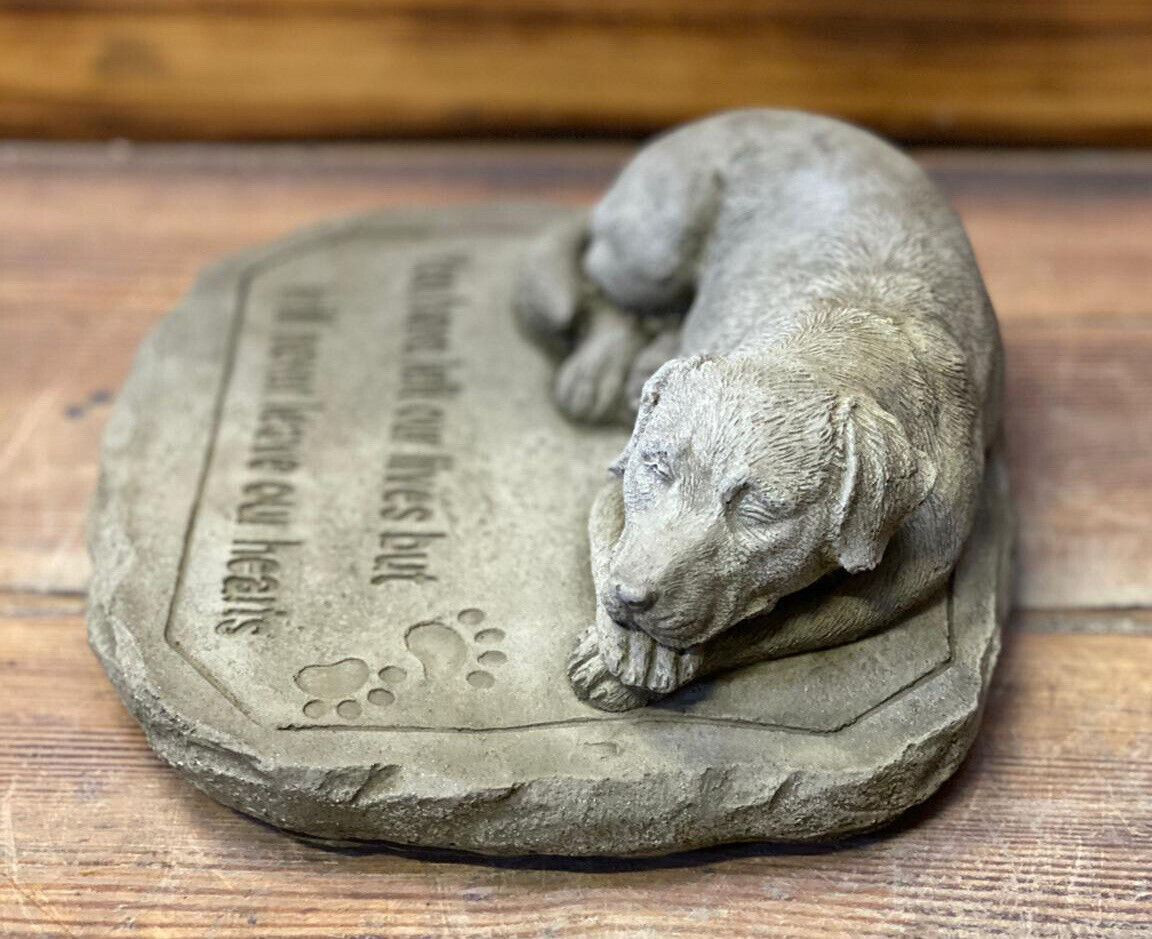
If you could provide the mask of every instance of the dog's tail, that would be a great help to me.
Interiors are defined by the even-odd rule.
[[[561,356],[571,351],[577,338],[579,314],[583,303],[586,284],[581,263],[588,236],[588,223],[585,215],[548,227],[531,242],[522,255],[515,285],[513,303],[518,322],[531,339],[555,355]]]

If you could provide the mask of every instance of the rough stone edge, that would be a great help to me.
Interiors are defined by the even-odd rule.
[[[274,825],[331,844],[377,843],[446,849],[501,856],[531,855],[645,857],[738,842],[821,843],[875,830],[931,796],[962,762],[978,730],[986,687],[999,651],[999,631],[1008,603],[1007,562],[1011,541],[1006,484],[998,460],[990,465],[989,480],[1001,518],[990,540],[1000,557],[997,608],[980,665],[980,685],[950,723],[905,747],[871,770],[850,775],[797,771],[770,780],[751,778],[737,766],[727,773],[650,774],[638,782],[562,777],[435,798],[374,798],[395,771],[389,764],[322,769],[294,766],[270,773],[241,741],[183,716],[163,702],[131,631],[108,607],[131,564],[111,564],[107,558],[131,551],[115,495],[109,491],[103,459],[100,483],[90,517],[90,545],[95,571],[89,614],[90,643],[129,710],[140,723],[154,751],[203,792],[222,803]],[[234,289],[242,272],[255,262],[294,246],[381,219],[400,225],[429,219],[421,212],[356,217],[312,227],[278,242],[237,255],[205,271],[172,316],[230,285]],[[515,820],[562,807],[604,805],[604,800],[618,808],[617,822],[631,817],[630,837],[616,827],[621,846],[606,852],[601,838],[580,839],[583,830],[602,831],[601,824],[550,826],[542,832],[517,825]],[[723,818],[693,825],[693,835],[670,818],[646,817],[637,801],[611,789],[634,790],[637,786],[695,792],[680,803],[736,804]],[[118,415],[147,394],[167,318],[146,338],[117,406]],[[460,816],[498,803],[504,811],[477,830]],[[405,824],[415,813],[435,817],[433,824]],[[348,837],[350,831],[380,832],[371,838]],[[120,522],[113,538],[108,531],[112,518]]]

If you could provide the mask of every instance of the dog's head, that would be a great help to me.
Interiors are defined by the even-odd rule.
[[[767,611],[782,597],[803,588],[840,566],[853,574],[876,567],[891,536],[929,491],[935,472],[925,455],[912,447],[897,420],[865,396],[837,396],[803,373],[786,367],[772,368],[750,357],[698,357],[669,361],[646,383],[632,438],[612,470],[622,477],[625,523],[601,587],[601,603],[615,621],[644,630],[661,643],[678,649],[692,646],[755,614]]]

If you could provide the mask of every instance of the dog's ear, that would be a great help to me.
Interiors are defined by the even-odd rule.
[[[654,372],[644,385],[641,392],[637,415],[632,434],[624,449],[608,469],[618,477],[622,477],[626,466],[638,441],[642,436],[653,411],[659,402],[662,391],[669,378],[688,369],[697,367],[709,357],[702,355],[695,355],[690,357],[670,359]]]
[[[871,570],[878,565],[889,540],[911,512],[926,498],[935,480],[936,470],[930,458],[911,444],[897,419],[868,397],[850,397],[840,401],[835,416],[842,472],[840,492],[835,508],[835,548],[839,565],[851,574]]]

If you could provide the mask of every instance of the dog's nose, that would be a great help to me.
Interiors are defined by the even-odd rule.
[[[624,607],[630,611],[637,612],[651,608],[657,599],[656,591],[650,587],[621,583],[616,583],[614,590],[616,599]]]

